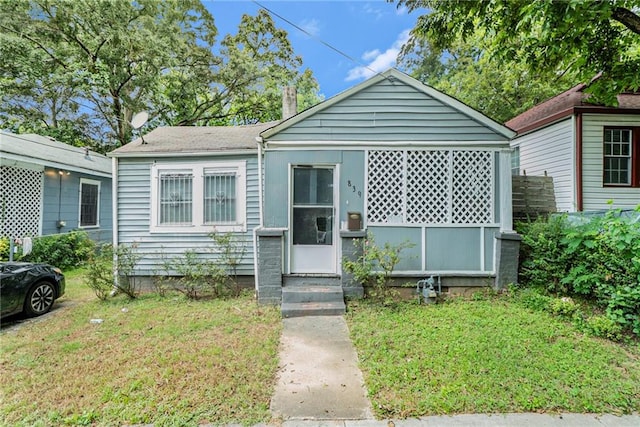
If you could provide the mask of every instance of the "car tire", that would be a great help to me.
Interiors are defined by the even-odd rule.
[[[28,292],[25,300],[24,311],[27,316],[31,317],[43,315],[49,311],[52,307],[55,299],[56,293],[54,286],[50,283],[46,281],[40,281],[33,286]]]

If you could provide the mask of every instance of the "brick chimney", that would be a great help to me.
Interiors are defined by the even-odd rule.
[[[296,87],[291,86],[287,86],[283,88],[282,111],[282,119],[285,120],[297,114],[297,92]]]

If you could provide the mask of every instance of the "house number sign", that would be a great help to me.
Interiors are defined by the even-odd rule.
[[[348,187],[352,189],[352,192],[357,194],[361,199],[362,195],[362,193],[359,189],[358,191],[356,187],[354,184],[352,184],[351,180],[348,180]]]

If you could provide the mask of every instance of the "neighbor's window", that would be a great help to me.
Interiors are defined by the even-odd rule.
[[[608,128],[604,128],[604,184],[615,184],[630,185],[632,174],[632,129]]]
[[[210,231],[214,228],[219,231],[246,231],[245,210],[246,162],[218,162],[183,164],[164,163],[154,165],[152,169],[152,231],[183,232],[195,232]]]
[[[512,152],[511,161],[511,165],[512,175],[520,175],[520,147],[514,147]]]
[[[95,227],[99,226],[99,210],[100,188],[100,181],[81,178],[80,185],[79,227]]]

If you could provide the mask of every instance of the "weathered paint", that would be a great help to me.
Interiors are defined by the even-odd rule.
[[[152,160],[121,158],[118,162],[117,200],[119,221],[118,226],[118,243],[123,244],[136,244],[136,252],[142,255],[137,267],[137,275],[152,275],[163,271],[164,259],[182,255],[187,250],[192,250],[207,259],[217,259],[218,255],[214,253],[214,243],[207,232],[191,233],[150,233],[151,191],[151,170]],[[252,275],[254,271],[252,246],[253,242],[252,229],[259,225],[258,182],[258,165],[257,156],[218,156],[191,158],[178,158],[176,162],[185,163],[192,161],[226,161],[247,160],[246,216],[247,232],[233,233],[246,249],[237,274]]]

